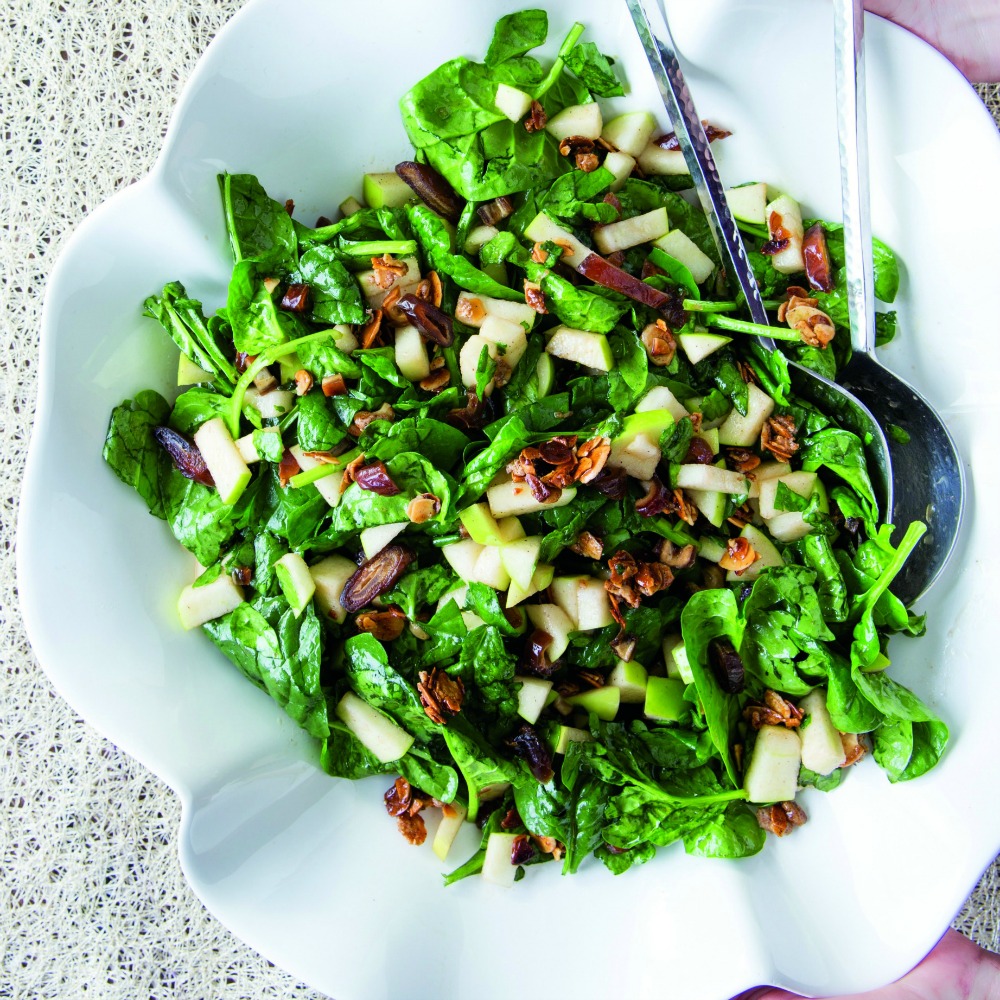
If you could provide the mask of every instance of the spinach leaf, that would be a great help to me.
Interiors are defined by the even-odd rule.
[[[548,20],[546,11],[538,9],[531,9],[505,15],[499,19],[494,29],[494,34],[485,58],[485,64],[489,67],[494,67],[505,61],[524,54],[545,43],[548,31]]]
[[[614,180],[614,175],[603,166],[589,173],[576,169],[557,177],[545,191],[534,195],[533,210],[544,211],[549,217],[576,221],[585,220],[604,223],[612,222],[618,217],[614,206],[602,202],[591,205],[591,200],[607,191]]]
[[[223,173],[218,176],[226,224],[235,262],[254,261],[271,272],[287,273],[294,268],[297,249],[297,242],[292,221],[284,206],[268,196],[256,178],[252,175]]]
[[[599,333],[609,333],[630,307],[629,302],[625,297],[613,292],[598,290],[594,287],[573,286],[568,280],[540,265],[530,262],[526,265],[528,277],[539,284],[544,294],[547,308],[562,322],[573,328]]]
[[[518,718],[518,702],[514,677],[516,670],[516,658],[505,649],[502,630],[491,623],[472,629],[462,647],[459,662],[447,672],[461,677],[466,688],[466,694],[463,704],[463,715],[474,722],[493,745],[509,735]]]
[[[598,48],[593,42],[578,42],[565,57],[565,63],[568,69],[585,84],[590,91],[598,97],[624,96],[624,90],[612,67],[611,62]]]
[[[170,426],[183,434],[190,436],[204,423],[216,417],[226,417],[229,404],[229,397],[201,387],[194,387],[181,394],[176,400],[170,415]]]
[[[279,319],[272,295],[265,284],[257,262],[250,260],[241,260],[234,268],[229,286],[226,311],[232,325],[235,349],[245,354],[258,355],[268,348],[284,343],[289,339]]]
[[[849,430],[830,426],[811,434],[802,441],[800,453],[803,471],[816,471],[822,468],[828,469],[849,484],[865,502],[868,519],[874,521],[876,517],[877,503],[867,468],[862,440]]]
[[[299,261],[297,277],[300,282],[309,285],[313,321],[334,325],[339,324],[360,324],[366,321],[366,309],[362,293],[358,282],[339,259],[335,250],[326,245],[318,245],[304,253]]]
[[[375,421],[370,424],[359,441],[359,446],[368,459],[385,461],[404,451],[415,452],[423,456],[437,468],[447,471],[460,462],[461,456],[469,441],[465,434],[451,425],[429,417],[409,417],[394,422]]]
[[[482,794],[489,786],[517,781],[520,772],[517,765],[497,756],[474,730],[457,718],[441,731],[446,744],[468,788],[468,819],[473,822],[477,816]]]
[[[326,397],[321,392],[311,392],[299,398],[297,406],[298,418],[296,424],[298,443],[302,450],[308,452],[329,451],[341,442],[347,435],[345,430],[339,425],[335,413],[329,405]]]
[[[448,564],[436,564],[407,572],[385,596],[385,603],[398,605],[409,620],[414,621],[423,608],[436,602],[456,584],[456,579]]]
[[[609,401],[616,412],[623,413],[630,410],[645,390],[648,370],[647,355],[636,333],[622,329],[608,338],[615,361],[614,367],[609,374]]]
[[[166,516],[160,488],[160,483],[165,455],[153,435],[154,428],[165,424],[170,414],[170,405],[153,389],[138,392],[134,400],[126,400],[112,411],[103,451],[103,457],[119,479],[138,492],[153,515],[162,518]]]

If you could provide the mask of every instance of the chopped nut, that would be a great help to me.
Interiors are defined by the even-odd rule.
[[[682,547],[668,539],[664,539],[660,545],[659,556],[660,562],[674,569],[687,569],[694,565],[697,553],[697,547],[693,544],[688,544]]]
[[[637,639],[624,632],[624,626],[619,621],[620,630],[617,636],[610,644],[611,648],[618,658],[626,662],[630,662],[633,657],[635,648],[637,644]]]
[[[598,560],[603,556],[603,543],[600,538],[587,531],[583,531],[578,535],[576,540],[570,547],[571,550],[587,558]]]
[[[524,287],[525,301],[536,313],[543,315],[548,313],[544,295],[539,284],[525,280]]]
[[[481,299],[474,297],[467,297],[458,299],[455,309],[455,318],[469,326],[479,326],[485,318],[486,311]]]
[[[637,588],[642,595],[648,597],[668,588],[674,579],[671,569],[663,563],[641,563],[635,578]]]
[[[279,279],[272,277],[268,277],[263,279],[262,283],[268,295],[272,295],[275,289],[279,286],[280,282]]]
[[[793,801],[787,801],[769,806],[761,807],[756,811],[757,821],[761,828],[780,837],[785,835],[795,828],[804,824],[807,818],[803,810]]]
[[[434,393],[439,393],[445,389],[450,383],[451,379],[451,375],[449,371],[446,367],[441,367],[437,370],[432,372],[418,383],[422,390]]]
[[[756,373],[750,364],[744,361],[737,361],[737,367],[744,382],[748,384],[753,384],[759,387],[760,383]]]
[[[398,328],[405,326],[409,323],[409,319],[402,311],[399,307],[399,302],[402,297],[402,289],[398,286],[388,292],[382,301],[381,308],[384,317],[394,326]]]
[[[425,842],[427,834],[426,824],[422,816],[418,814],[414,815],[405,814],[397,817],[397,827],[407,841],[415,846],[420,846]]]
[[[611,450],[610,438],[602,436],[597,436],[586,441],[576,449],[576,463],[573,473],[573,480],[585,484],[591,483],[601,474],[604,469]]]
[[[373,279],[376,285],[383,290],[390,288],[395,281],[406,274],[409,268],[405,261],[396,260],[389,254],[385,254],[381,257],[371,258],[371,265],[374,272]]]
[[[527,132],[532,133],[542,131],[547,125],[547,115],[541,103],[536,100],[532,100],[529,112],[524,122],[524,126]]]
[[[753,520],[753,512],[747,501],[739,507],[733,510],[732,514],[727,518],[727,522],[741,529]]]
[[[355,480],[355,474],[359,468],[363,467],[365,460],[365,455],[361,452],[357,457],[352,460],[345,468],[342,478],[341,489],[342,494]]]
[[[857,734],[841,733],[841,740],[845,755],[845,761],[842,767],[848,767],[856,763],[864,757],[867,751],[866,745],[862,737]]]
[[[759,556],[747,539],[742,537],[738,537],[727,540],[726,552],[718,563],[722,569],[734,572],[739,575],[746,571]]]
[[[796,427],[793,418],[789,415],[770,416],[762,429],[761,440],[761,449],[770,451],[778,461],[788,462],[799,447],[795,439]]]
[[[393,606],[385,610],[364,612],[355,618],[355,624],[359,632],[370,633],[376,639],[382,642],[389,642],[398,638],[402,633],[406,623],[405,615],[398,609]]]
[[[454,678],[435,667],[430,672],[420,671],[417,687],[424,710],[431,720],[440,725],[445,724],[446,716],[457,714],[461,709],[464,693],[464,685],[460,678]]]
[[[757,468],[761,463],[761,458],[749,449],[743,448],[732,447],[727,449],[727,464],[736,471],[742,473],[748,473]]]
[[[312,388],[314,384],[314,380],[312,374],[308,371],[304,369],[299,369],[295,374],[294,378],[296,386],[296,394],[302,396],[309,392]]]
[[[437,515],[441,509],[441,501],[431,493],[423,493],[414,497],[408,504],[406,510],[408,519],[414,523],[425,523]]]
[[[442,300],[442,287],[440,279],[436,271],[432,270],[426,276],[417,286],[414,294],[419,298],[430,303],[436,307],[440,307]]]
[[[585,173],[594,172],[600,165],[600,161],[597,155],[592,153],[577,153],[575,157],[576,168]]]
[[[593,153],[595,146],[594,140],[584,136],[576,135],[574,136],[568,136],[562,139],[559,144],[559,152],[563,157],[584,155]]]
[[[787,299],[778,307],[778,322],[786,322],[790,328],[798,331],[802,340],[809,345],[825,349],[836,334],[832,319],[827,314],[818,308],[818,300],[810,295],[806,290],[796,286],[790,286],[787,291]]]
[[[395,413],[390,404],[384,403],[377,411],[360,411],[356,414],[352,423],[349,429],[349,433],[358,438],[370,423],[376,420],[394,421],[395,417]]]
[[[603,675],[597,671],[589,670],[578,670],[576,676],[581,683],[586,686],[595,689],[605,686],[605,679]]]
[[[752,702],[747,704],[743,711],[743,716],[755,730],[759,730],[763,725],[782,726],[786,728],[798,728],[801,724],[804,713],[793,703],[789,701],[777,692],[767,688],[764,695],[764,704]]]
[[[368,349],[377,343],[381,342],[380,336],[383,314],[381,309],[376,309],[371,312],[371,317],[367,324],[362,327],[359,337],[362,349]]]
[[[676,342],[672,332],[663,319],[659,319],[652,323],[648,324],[643,330],[640,338],[649,360],[654,366],[667,366],[673,361],[676,351]]]
[[[324,396],[329,397],[346,394],[348,390],[344,376],[339,374],[329,374],[322,377],[321,388]]]

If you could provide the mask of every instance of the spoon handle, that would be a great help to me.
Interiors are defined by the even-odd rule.
[[[834,0],[835,73],[848,303],[853,350],[872,355],[875,349],[873,260],[870,209],[868,142],[864,48],[864,21],[863,0]]]

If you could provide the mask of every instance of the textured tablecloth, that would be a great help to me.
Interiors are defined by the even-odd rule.
[[[321,997],[241,943],[205,911],[184,880],[175,854],[180,805],[162,782],[87,726],[54,691],[31,653],[18,615],[13,556],[17,499],[33,411],[40,306],[50,268],[63,242],[81,218],[111,195],[144,175],[155,159],[179,90],[211,37],[241,5],[241,0],[116,0],[112,2],[7,0],[0,30],[0,134],[5,148],[0,180],[0,592],[0,997],[120,1000],[202,998]],[[1000,864],[993,864],[969,900],[955,925],[995,951],[1000,943]],[[1000,93],[996,86],[980,88],[995,116],[1000,115]],[[285,42],[295,44],[293,24]]]

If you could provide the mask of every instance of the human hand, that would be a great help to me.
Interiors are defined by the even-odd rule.
[[[972,81],[987,82],[1000,80],[1000,2],[996,0],[865,0],[865,9],[889,19],[915,33],[943,53]]]
[[[894,984],[850,998],[845,997],[827,998],[827,1000],[1000,1000],[1000,958],[980,948],[954,930],[949,930],[926,958],[913,970]],[[759,988],[744,993],[732,1000],[795,1000],[795,995],[779,989]]]

